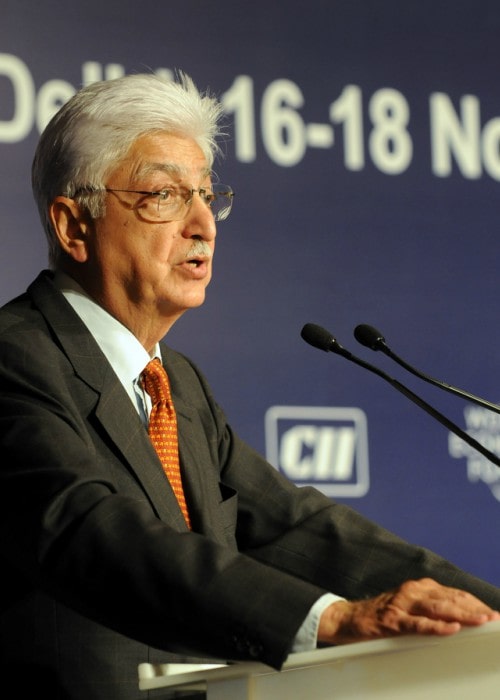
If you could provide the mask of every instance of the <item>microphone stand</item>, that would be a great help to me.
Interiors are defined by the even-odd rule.
[[[500,406],[472,394],[449,384],[434,378],[413,367],[391,350],[387,345],[384,337],[378,330],[371,326],[365,324],[361,324],[356,327],[354,331],[354,335],[357,341],[363,345],[375,351],[379,350],[381,351],[409,372],[421,379],[431,384],[497,413],[500,413]]]
[[[377,367],[359,358],[346,349],[327,331],[319,326],[309,323],[304,326],[301,333],[301,337],[312,346],[328,352],[332,352],[339,355],[379,376],[389,383],[398,391],[404,395],[472,447],[497,466],[500,467],[500,458],[482,445],[458,426],[432,406],[404,385]]]

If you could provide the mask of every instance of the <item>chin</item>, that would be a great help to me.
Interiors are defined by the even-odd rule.
[[[201,294],[195,294],[189,297],[185,300],[184,311],[192,308],[196,308],[200,306],[204,303],[206,296],[204,292]]]

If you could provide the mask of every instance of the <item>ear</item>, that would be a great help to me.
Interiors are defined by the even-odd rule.
[[[49,216],[60,245],[64,252],[77,262],[85,262],[88,258],[88,246],[89,242],[88,238],[93,228],[93,223],[88,213],[82,211],[78,204],[72,199],[62,196],[57,196],[52,202],[49,208]]]

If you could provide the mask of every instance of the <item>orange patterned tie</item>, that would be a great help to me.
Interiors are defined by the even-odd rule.
[[[182,484],[180,468],[178,446],[177,423],[175,409],[172,400],[168,376],[159,359],[155,358],[148,363],[141,376],[144,388],[150,396],[152,401],[152,408],[149,420],[148,433],[160,459],[165,473],[175,494],[184,517],[189,528],[191,528],[190,520]]]

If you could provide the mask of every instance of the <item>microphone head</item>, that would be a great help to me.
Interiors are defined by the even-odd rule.
[[[355,339],[361,344],[373,350],[379,350],[384,348],[385,344],[385,339],[379,331],[370,325],[362,324],[356,327],[354,331]]]
[[[308,323],[303,326],[301,333],[301,337],[309,344],[319,349],[326,351],[334,351],[334,347],[336,343],[335,339],[329,331],[318,325],[312,323]]]

